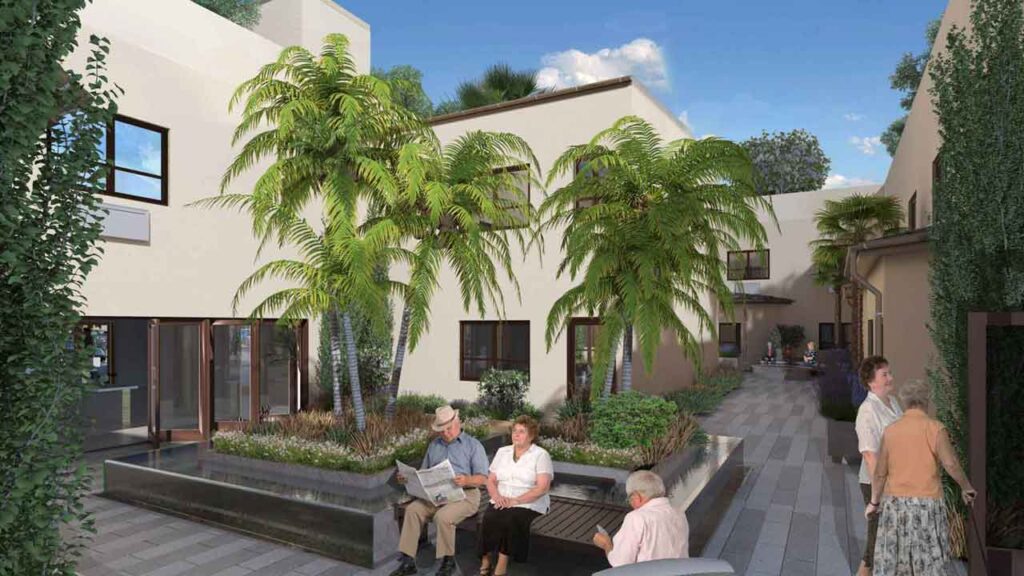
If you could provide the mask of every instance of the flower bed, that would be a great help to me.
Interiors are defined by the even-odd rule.
[[[666,399],[676,404],[679,411],[700,415],[705,415],[714,412],[721,404],[729,393],[739,388],[742,382],[742,374],[736,370],[720,369],[713,374],[699,376],[696,386],[668,394]]]
[[[429,418],[418,412],[401,413],[390,423],[375,417],[369,420],[366,430],[357,433],[340,424],[336,424],[329,413],[301,413],[281,422],[256,425],[240,431],[218,432],[213,439],[213,449],[218,453],[255,459],[310,466],[324,469],[365,473],[375,473],[393,467],[396,459],[418,464],[425,452],[428,443],[434,435],[428,426]],[[490,433],[490,420],[486,418],[472,418],[463,423],[464,431],[480,439],[486,438]]]

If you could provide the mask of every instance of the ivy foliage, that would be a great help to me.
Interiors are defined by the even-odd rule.
[[[81,432],[73,423],[87,386],[87,355],[72,337],[82,303],[81,289],[84,279],[99,259],[100,206],[90,189],[98,184],[105,170],[97,147],[114,112],[113,100],[119,90],[108,85],[103,64],[110,45],[94,36],[85,75],[63,69],[62,63],[76,47],[80,12],[87,0],[52,0],[45,2],[7,2],[0,4],[0,152],[0,299],[5,305],[0,320],[0,400],[4,410],[0,431],[0,574],[74,574],[74,562],[91,524],[79,498],[88,481],[80,464]],[[64,524],[73,524],[74,530],[61,532]]]
[[[741,143],[751,159],[755,168],[755,188],[759,195],[771,195],[816,190],[824,187],[830,166],[830,160],[824,153],[816,136],[802,129],[785,132],[775,132],[770,134],[766,131]]]
[[[933,85],[931,93],[940,129],[939,177],[934,190],[933,257],[931,281],[931,328],[939,359],[938,369],[930,373],[936,392],[939,416],[952,435],[966,469],[967,411],[967,312],[1024,309],[1024,181],[1024,10],[1019,0],[972,1],[970,33],[955,27],[947,36],[947,50],[934,58],[929,69]],[[1022,467],[1007,464],[1019,460],[1024,431],[1019,424],[1021,395],[1020,348],[1010,350],[991,350],[988,368],[990,403],[1010,410],[1016,402],[1015,422],[989,434],[989,465],[988,533],[1005,528],[1008,517],[1024,518]],[[1002,422],[1002,410],[994,412],[995,422]],[[1019,545],[1023,539],[1019,528],[1014,540]],[[959,508],[959,497],[946,499]]]

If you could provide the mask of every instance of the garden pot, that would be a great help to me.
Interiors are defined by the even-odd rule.
[[[827,419],[827,452],[833,463],[839,463],[845,458],[848,464],[859,464],[862,456],[858,450],[858,441],[854,422]]]

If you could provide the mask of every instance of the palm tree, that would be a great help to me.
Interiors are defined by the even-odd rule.
[[[366,162],[360,166],[360,175],[382,193],[375,208],[380,217],[369,221],[375,226],[387,221],[405,233],[412,242],[413,261],[404,300],[385,415],[390,419],[394,414],[406,349],[415,347],[419,339],[429,328],[429,310],[442,264],[447,264],[456,274],[464,309],[475,307],[482,317],[488,303],[503,316],[504,298],[498,276],[499,268],[518,293],[519,288],[513,273],[510,240],[517,240],[523,252],[536,220],[535,211],[519,187],[524,183],[535,183],[538,163],[527,143],[514,134],[473,131],[465,134],[443,148],[431,137],[408,142],[399,149],[392,171],[380,162]]]
[[[686,355],[698,365],[701,357],[699,335],[706,330],[714,334],[714,322],[701,301],[711,292],[730,314],[733,300],[725,278],[726,266],[721,254],[743,242],[762,248],[766,235],[757,213],[758,207],[774,217],[770,204],[754,190],[752,164],[741,146],[717,138],[685,139],[664,143],[650,124],[635,116],[626,116],[585,144],[572,146],[557,159],[548,178],[548,184],[561,175],[578,173],[571,182],[550,195],[541,206],[542,230],[562,229],[560,276],[565,273],[578,282],[554,303],[547,318],[546,341],[549,348],[577,313],[598,314],[603,327],[598,336],[595,381],[605,376],[613,344],[621,339],[623,350],[622,391],[631,389],[633,336],[634,332],[646,367],[650,369],[664,330],[673,331]],[[680,309],[694,314],[698,320],[697,335],[679,316]]]
[[[814,280],[818,285],[832,287],[834,294],[834,340],[839,348],[847,345],[842,327],[842,302],[843,290],[847,283],[844,267],[845,263],[846,248],[828,243],[824,244],[816,244],[816,241],[812,241],[812,262],[814,266]]]
[[[342,412],[341,391],[341,342],[344,335],[356,426],[360,431],[365,429],[365,410],[361,393],[355,342],[348,310],[358,309],[374,322],[382,323],[389,311],[388,298],[392,292],[402,293],[404,286],[389,280],[381,280],[379,273],[380,267],[398,261],[410,262],[412,256],[398,246],[399,234],[395,228],[387,224],[357,228],[354,222],[339,219],[326,223],[322,232],[318,232],[301,217],[293,216],[289,222],[281,222],[280,233],[284,244],[295,247],[301,256],[298,260],[281,259],[265,263],[244,280],[236,292],[233,302],[234,309],[257,284],[274,277],[297,284],[267,296],[252,310],[251,317],[259,318],[280,310],[280,318],[285,321],[325,315],[329,316],[330,344],[333,373],[334,413],[340,416]]]
[[[488,68],[479,80],[463,82],[458,87],[455,103],[460,111],[478,107],[522,98],[541,91],[537,85],[535,70],[513,70],[508,64],[498,63]],[[444,112],[450,111],[451,105],[442,102],[441,106]]]
[[[816,275],[819,282],[828,282],[835,286],[849,282],[852,305],[852,327],[851,358],[855,365],[862,360],[863,352],[862,316],[863,312],[863,291],[856,283],[845,277],[847,251],[849,247],[894,231],[901,225],[903,212],[898,200],[889,196],[852,195],[840,200],[829,200],[816,215],[816,224],[820,238],[812,242],[813,253],[812,257],[817,268]],[[837,323],[837,331],[841,331],[841,323]],[[837,316],[841,305],[837,302]]]
[[[325,230],[349,230],[353,225],[358,203],[375,193],[358,175],[360,165],[391,157],[401,142],[427,130],[412,112],[392,102],[387,82],[368,75],[358,75],[348,51],[348,40],[343,34],[328,34],[318,57],[301,47],[284,48],[277,60],[262,67],[256,75],[239,86],[229,103],[232,110],[242,104],[242,119],[234,134],[233,145],[245,140],[240,153],[229,166],[221,182],[221,195],[196,203],[205,206],[244,207],[252,217],[254,234],[260,239],[260,251],[268,241],[287,242],[299,215],[314,197],[323,202]],[[248,194],[225,193],[235,179],[267,158],[272,160]],[[341,322],[350,352],[356,347],[345,308],[339,299],[337,308],[324,308],[333,315],[342,312]],[[359,412],[362,405],[357,363],[350,359],[349,366],[353,399]],[[340,411],[340,372],[334,368],[335,410]],[[332,350],[337,347],[338,318],[330,320]],[[344,301],[346,305],[367,307],[358,300],[363,291]]]

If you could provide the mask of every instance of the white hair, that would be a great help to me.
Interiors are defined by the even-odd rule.
[[[664,483],[659,475],[648,470],[641,470],[633,472],[627,479],[626,486],[626,491],[627,495],[637,493],[641,495],[646,499],[651,499],[665,496],[666,492]]]
[[[907,381],[897,388],[897,394],[901,404],[904,409],[917,408],[928,411],[931,405],[931,397],[932,393],[931,388],[928,383],[923,380],[916,379]]]

